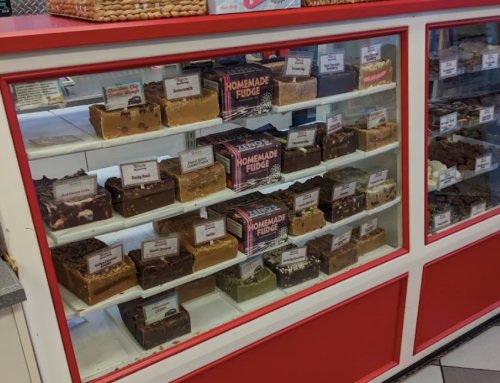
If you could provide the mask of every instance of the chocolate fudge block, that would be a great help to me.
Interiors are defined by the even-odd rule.
[[[144,188],[139,187],[123,188],[121,178],[113,177],[107,180],[105,184],[106,189],[111,193],[113,208],[126,218],[140,214],[175,203],[175,184],[171,177],[162,177],[162,181],[152,184],[145,185]]]
[[[317,97],[324,97],[339,94],[350,92],[355,89],[356,81],[356,71],[349,65],[345,65],[345,71],[340,73],[323,74],[319,74],[318,66],[313,68],[313,74],[317,80]]]
[[[353,230],[351,238],[351,242],[358,246],[358,255],[362,256],[383,246],[386,244],[386,233],[385,229],[379,227],[361,239],[359,235],[360,233],[359,228]]]
[[[174,127],[217,118],[219,114],[218,93],[207,89],[202,90],[202,97],[192,97],[184,99],[169,101],[165,98],[164,86],[163,82],[156,82],[143,85],[144,87],[147,99],[161,106],[161,116],[164,124],[170,127]]]
[[[227,215],[227,230],[238,238],[239,246],[239,250],[249,256],[261,253],[272,247],[281,245],[287,240],[288,226],[288,217],[289,211],[286,206],[270,199],[265,199],[254,203],[233,208]]]
[[[382,59],[382,60],[375,62],[363,65],[354,65],[352,66],[356,73],[356,89],[363,90],[382,85],[391,83],[393,75],[392,72],[392,64],[390,59]]]
[[[211,166],[189,173],[183,174],[181,172],[180,162],[178,158],[172,158],[161,161],[160,166],[162,177],[172,177],[175,182],[175,189],[176,199],[181,202],[186,202],[205,197],[223,190],[226,188],[226,176],[223,165],[218,162],[214,162]]]
[[[181,248],[180,254],[177,256],[161,258],[146,261],[142,261],[141,256],[141,250],[132,250],[129,255],[136,267],[139,284],[144,290],[164,284],[192,273],[193,269],[194,259],[190,253]]]
[[[216,160],[223,164],[225,169],[227,186],[231,189],[237,192],[241,192],[280,181],[281,177],[281,144],[266,134],[257,134],[250,137],[226,142],[215,148],[216,152]]]
[[[357,191],[354,195],[336,200],[335,201],[331,201],[320,198],[319,209],[324,212],[325,218],[328,222],[335,223],[352,216],[362,212],[365,204],[365,194]]]
[[[215,292],[215,277],[212,275],[207,276],[207,277],[195,280],[177,287],[175,289],[178,295],[179,301],[180,303],[184,303]]]
[[[216,146],[228,141],[249,137],[255,134],[252,130],[245,128],[241,127],[237,128],[231,130],[218,133],[211,134],[206,136],[200,137],[196,139],[197,146],[210,145]]]
[[[351,242],[331,252],[331,246],[333,235],[327,234],[311,240],[307,242],[308,254],[309,254],[317,258],[321,261],[320,271],[328,275],[331,275],[344,269],[351,265],[355,264],[358,260],[358,246]]]
[[[461,141],[455,142],[439,141],[429,145],[428,150],[428,156],[429,160],[439,161],[448,167],[456,166],[458,171],[465,175],[475,171],[476,162],[476,158],[485,154],[493,149],[487,149],[482,145],[471,144]],[[492,163],[498,162],[498,158],[493,151],[492,154]]]
[[[50,179],[44,176],[39,180],[34,180],[35,187],[43,220],[53,231],[61,230],[107,219],[112,217],[111,195],[106,189],[98,185],[96,195],[78,200],[70,200],[62,202],[54,202],[53,187],[54,182],[59,181],[56,179]],[[64,177],[63,179],[69,179],[86,175],[85,171],[81,170],[73,175]]]
[[[137,285],[137,281],[136,272],[133,261],[128,257],[124,256],[122,262],[98,273],[91,275],[87,275],[87,263],[86,256],[90,254],[101,250],[107,247],[105,242],[92,238],[60,246],[51,249],[52,257],[55,271],[58,282],[88,305],[92,306],[124,291],[131,287]]]
[[[246,205],[263,200],[268,197],[260,192],[254,192],[249,194],[245,195],[226,201],[207,207],[208,216],[212,219],[221,217],[227,215],[232,208]]]
[[[148,298],[144,299],[139,298],[129,302],[118,305],[120,314],[125,325],[140,345],[146,350],[153,348],[187,334],[191,332],[191,326],[189,313],[179,304],[179,313],[154,323],[146,325],[143,309],[143,305],[146,304],[156,298],[156,296]]]
[[[242,65],[220,67],[204,72],[204,82],[205,86],[219,89],[219,100],[221,107],[221,116],[226,121],[245,118],[270,112],[272,107],[273,93],[273,75],[271,70],[258,64],[246,64]]]
[[[277,286],[277,279],[275,274],[266,267],[256,273],[253,277],[243,281],[240,277],[239,266],[235,265],[230,267],[215,274],[217,286],[234,300],[239,303],[241,303],[275,290]]]
[[[305,261],[295,263],[290,265],[284,266],[281,265],[281,253],[297,247],[294,244],[290,244],[280,248],[263,254],[264,263],[277,277],[277,283],[278,287],[283,289],[295,286],[319,277],[320,265],[320,260],[314,256],[308,255]]]
[[[273,104],[280,106],[288,105],[311,100],[315,99],[317,94],[317,82],[315,77],[295,77],[295,82],[293,77],[281,77],[273,79],[274,87],[274,93]]]
[[[379,126],[375,128],[370,129],[366,129],[357,127],[347,128],[346,126],[346,131],[353,130],[357,133],[359,145],[359,149],[366,152],[374,150],[390,144],[397,140],[397,124],[395,123],[389,122],[384,125]]]
[[[97,135],[103,139],[110,139],[155,131],[161,128],[160,106],[154,103],[149,102],[145,105],[132,107],[120,110],[106,111],[105,105],[92,105],[89,107],[90,121]]]
[[[358,145],[357,131],[344,129],[327,135],[326,123],[317,123],[312,126],[318,127],[317,132],[316,141],[321,148],[323,161],[328,161],[332,159],[340,157],[356,152]]]

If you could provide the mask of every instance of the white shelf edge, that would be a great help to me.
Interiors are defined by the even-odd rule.
[[[294,181],[298,179],[304,178],[310,176],[319,174],[323,173],[327,171],[327,167],[324,162],[320,164],[320,165],[299,171],[290,173],[285,173],[287,174],[282,173],[281,178],[283,183]]]
[[[374,150],[367,152],[363,152],[364,154],[364,158],[368,158],[396,149],[400,147],[400,143],[397,141],[390,144]]]
[[[369,216],[377,214],[394,206],[399,204],[401,201],[401,197],[398,196],[397,198],[392,201],[391,201],[373,209],[369,210],[367,210],[367,215]]]
[[[282,106],[273,105],[272,108],[272,112],[275,113],[284,113],[313,107],[322,105],[322,98],[317,98],[310,100],[301,102]]]
[[[363,153],[365,152],[355,151],[357,152],[353,153],[333,159],[326,162],[322,162],[323,165],[326,166],[327,171],[330,170],[338,168],[356,161],[361,160],[365,158],[364,154]]]

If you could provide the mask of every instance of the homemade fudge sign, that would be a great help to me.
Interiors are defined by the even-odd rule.
[[[224,218],[220,218],[205,222],[196,224],[193,225],[195,238],[195,244],[196,246],[222,238],[226,236],[226,221]]]
[[[456,183],[457,182],[456,177],[456,171],[457,173],[456,167],[452,167],[452,168],[447,169],[439,173],[438,182],[438,190],[448,187]]]
[[[168,257],[177,256],[180,251],[180,242],[179,237],[177,233],[168,236],[152,240],[142,242],[141,249],[141,255],[143,261],[149,261],[154,259]]]
[[[378,225],[378,217],[376,217],[372,219],[365,223],[360,226],[360,238],[362,238],[366,236],[372,232],[377,229]]]
[[[181,173],[184,174],[196,171],[203,168],[211,166],[214,162],[213,150],[211,145],[207,145],[194,149],[187,150],[179,153],[179,158],[181,169]]]
[[[337,53],[332,53],[320,55],[319,66],[319,70],[320,74],[326,74],[343,72],[345,71],[344,52],[335,52]]]
[[[118,81],[111,85],[107,85],[108,83],[102,88],[106,111],[122,109],[134,106],[141,105],[146,103],[142,80],[130,80]]]
[[[89,275],[93,275],[113,266],[123,261],[123,246],[120,242],[119,244],[113,245],[91,254],[87,256],[87,270]]]
[[[493,121],[494,117],[494,107],[489,107],[487,108],[482,108],[480,111],[480,116],[479,121],[481,124]]]
[[[313,52],[289,52],[286,57],[285,64],[283,68],[284,72],[284,76],[295,77],[308,77],[311,75],[311,71],[313,62]]]
[[[444,78],[456,76],[458,73],[458,57],[450,57],[452,58],[447,58],[439,60],[440,64],[440,78]]]
[[[490,53],[483,54],[482,57],[482,70],[486,70],[491,69],[498,68],[499,64],[499,53],[497,52],[488,52]]]
[[[388,169],[387,169],[373,173],[371,173],[369,177],[368,188],[378,186],[386,182],[388,173]]]
[[[352,232],[352,228],[350,228],[350,229],[342,233],[335,235],[332,237],[331,250],[332,252],[340,248],[350,242]]]
[[[451,211],[447,211],[442,213],[434,215],[433,218],[434,228],[435,230],[439,230],[451,224]]]
[[[16,110],[21,111],[43,107],[61,105],[65,103],[62,86],[59,80],[49,80],[47,81],[42,81],[27,83],[13,85],[13,95],[15,102]]]
[[[152,160],[120,164],[121,180],[123,188],[136,187],[134,186],[143,185],[159,182],[161,178],[159,167],[159,165],[156,159]]]
[[[491,168],[492,157],[492,153],[487,153],[487,154],[480,156],[476,157],[475,172],[477,173],[489,171]]]
[[[167,100],[171,101],[185,98],[202,96],[201,80],[200,73],[188,74],[187,73],[180,76],[172,78],[168,78],[164,80],[165,90],[165,95]]]
[[[367,45],[362,47],[361,50],[361,64],[363,65],[378,61],[380,61],[382,57],[381,56],[381,44],[374,44],[372,45]]]
[[[298,248],[293,248],[287,251],[282,252],[280,260],[280,265],[282,266],[286,266],[305,261],[307,257],[307,246],[302,247]]]
[[[459,113],[456,112],[440,117],[440,133],[445,133],[454,130],[458,128],[458,114]]]
[[[177,293],[174,293],[160,298],[150,303],[143,305],[143,311],[146,325],[152,324],[179,313],[180,312],[178,298]]]
[[[368,121],[367,125],[367,129],[371,129],[386,124],[388,121],[388,112],[387,108],[383,108],[369,113]]]
[[[287,145],[286,149],[303,148],[313,146],[315,145],[315,141],[317,130],[316,126],[313,128],[303,128],[296,130],[289,130],[287,138]]]
[[[343,114],[334,112],[327,115],[327,135],[329,135],[336,132],[341,130],[342,128],[342,115]]]
[[[258,272],[264,268],[263,260],[262,255],[258,255],[247,260],[239,264],[240,274],[241,280],[244,281],[252,277]]]
[[[75,136],[71,135],[68,135],[64,136],[42,137],[41,138],[33,139],[28,140],[33,143],[35,145],[39,147],[45,147],[63,144],[73,143],[75,142],[82,141],[81,139]]]
[[[97,192],[97,175],[88,175],[85,176],[63,179],[54,182],[53,186],[54,202],[58,203],[75,199],[79,200],[94,196]]]
[[[471,206],[471,217],[474,217],[483,214],[486,210],[486,201],[480,201],[472,205]]]
[[[310,207],[318,205],[319,200],[320,188],[317,188],[300,194],[294,195],[294,212],[301,211]]]
[[[332,195],[332,201],[333,201],[350,196],[355,194],[357,182],[353,181],[354,182],[349,183],[336,187],[334,187]]]

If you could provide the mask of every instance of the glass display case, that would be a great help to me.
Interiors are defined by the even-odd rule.
[[[46,264],[56,275],[81,380],[86,383],[155,354],[194,344],[203,335],[259,309],[273,310],[316,285],[330,286],[401,253],[408,229],[403,223],[407,175],[402,147],[407,128],[402,116],[401,34],[368,38],[304,46],[292,43],[264,51],[178,63],[165,59],[165,64],[110,72],[93,71],[74,76],[62,68],[57,77],[10,84],[27,157],[38,202],[33,218],[44,222],[47,237]]]
[[[500,190],[500,170],[498,164],[500,153],[500,134],[498,116],[500,101],[499,37],[498,22],[490,22],[470,24],[470,22],[451,27],[430,29],[428,37],[429,56],[428,69],[428,147],[427,182],[428,194],[427,209],[428,241],[435,240],[498,213]]]

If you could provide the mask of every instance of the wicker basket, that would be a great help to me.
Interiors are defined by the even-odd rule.
[[[318,6],[331,5],[348,4],[365,2],[382,1],[389,1],[387,0],[301,0],[301,6],[304,7],[313,7]]]
[[[143,20],[203,15],[207,13],[206,0],[48,0],[48,10],[50,14],[83,19],[99,22],[108,22],[134,20]]]

